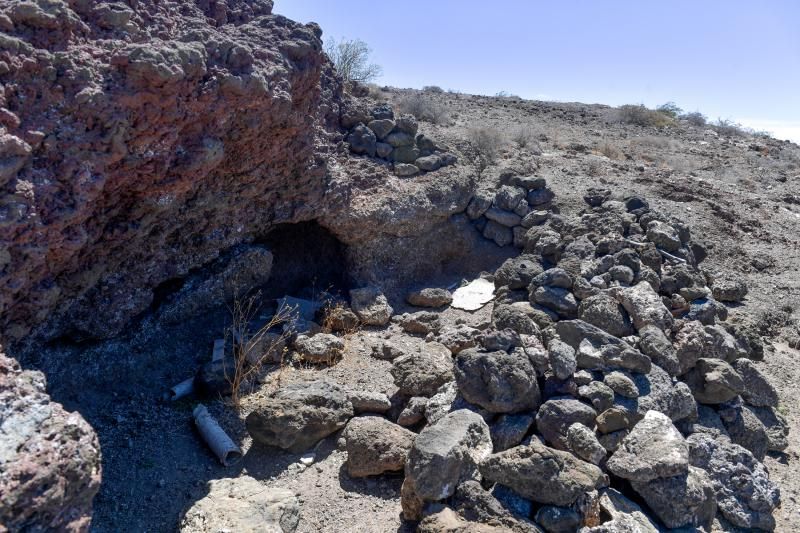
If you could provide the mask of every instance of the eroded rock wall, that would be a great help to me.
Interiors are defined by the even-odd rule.
[[[340,89],[321,50],[321,30],[314,24],[302,25],[272,13],[271,0],[185,1],[130,0],[126,2],[77,0],[11,0],[0,6],[0,321],[0,328],[9,343],[24,337],[33,326],[47,322],[44,338],[68,334],[75,338],[109,337],[119,332],[129,320],[152,305],[154,287],[213,260],[223,251],[264,231],[275,223],[313,219],[326,189],[325,164],[315,153],[319,125],[337,117]]]

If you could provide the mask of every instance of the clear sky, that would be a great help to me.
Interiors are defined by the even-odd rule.
[[[671,100],[687,111],[699,110],[711,119],[726,118],[800,143],[800,0],[494,0],[490,1],[454,0],[276,0],[275,12],[301,22],[318,22],[327,38],[358,38],[370,44],[373,60],[384,68],[378,83],[399,87],[439,86],[468,93],[492,95],[504,91],[531,99],[611,104],[642,103],[652,107]]]

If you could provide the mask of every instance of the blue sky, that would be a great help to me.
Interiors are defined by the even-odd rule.
[[[687,111],[699,110],[712,119],[723,117],[800,143],[800,0],[609,0],[511,1],[406,0],[397,3],[373,0],[276,0],[275,12],[301,22],[315,21],[323,27],[323,38],[358,38],[370,44],[373,60],[384,68],[378,83],[400,87],[439,86],[468,93],[493,95],[502,90],[525,98],[607,104],[643,103],[652,107],[672,100]]]

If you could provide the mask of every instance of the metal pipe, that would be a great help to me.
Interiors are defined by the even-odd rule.
[[[237,462],[242,457],[242,451],[225,432],[211,415],[203,404],[198,404],[195,408],[193,412],[195,423],[201,435],[205,441],[224,466],[228,466]]]

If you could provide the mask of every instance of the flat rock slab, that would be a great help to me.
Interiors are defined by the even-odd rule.
[[[493,282],[481,278],[477,278],[465,286],[459,288],[454,291],[451,307],[468,311],[474,311],[479,309],[493,299],[495,287]]]

